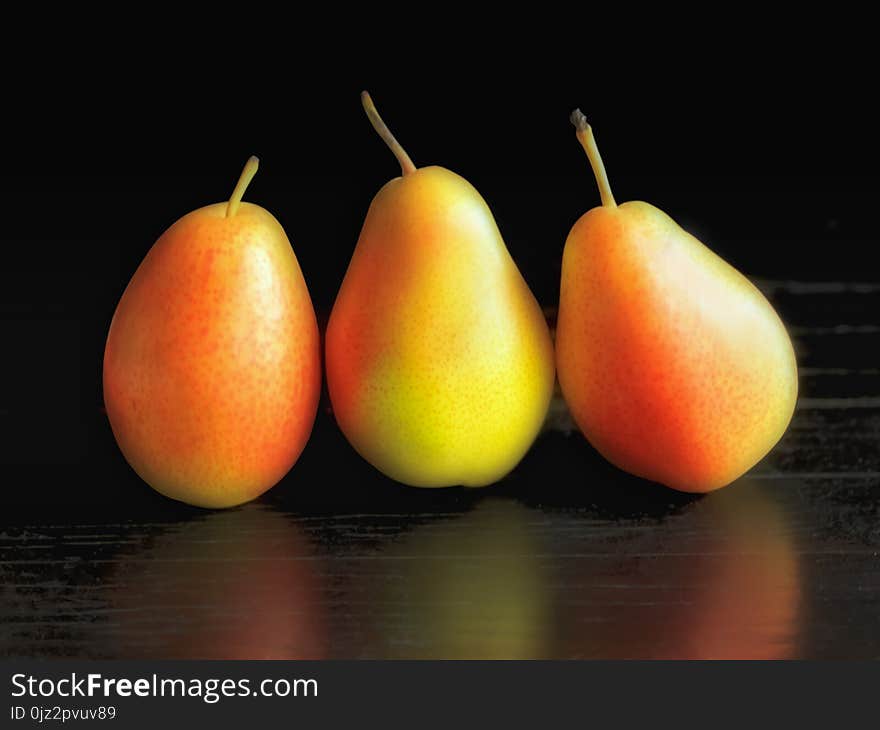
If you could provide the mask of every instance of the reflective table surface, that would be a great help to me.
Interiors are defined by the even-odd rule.
[[[26,495],[7,505],[0,524],[0,654],[5,656],[137,658],[880,658],[880,285],[759,281],[789,327],[799,355],[801,395],[792,426],[771,455],[735,484],[704,497],[687,496],[625,475],[603,461],[571,426],[561,400],[556,399],[545,431],[515,473],[487,490],[417,490],[395,485],[364,464],[345,442],[324,406],[310,444],[288,477],[256,503],[212,513],[164,500],[138,480],[120,457],[101,413],[94,415],[98,457],[75,467],[46,465],[56,487],[45,495],[29,493],[26,471],[10,472],[8,487]]]

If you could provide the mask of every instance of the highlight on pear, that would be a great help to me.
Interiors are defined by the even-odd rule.
[[[400,163],[402,174],[383,185],[372,201],[330,317],[326,335],[326,361],[328,389],[337,423],[356,451],[384,474],[402,483],[419,487],[482,486],[498,481],[514,468],[535,440],[547,412],[554,385],[554,357],[550,333],[542,311],[507,250],[488,205],[468,181],[438,165],[417,168],[380,117],[368,93],[364,92],[362,102],[370,122]]]
[[[685,492],[706,492],[728,485],[762,459],[783,435],[793,415],[798,387],[795,354],[786,328],[766,298],[749,280],[656,207],[641,201],[616,204],[591,128],[579,110],[571,117],[600,189],[601,205],[588,211],[572,227],[564,247],[556,340],[558,377],[564,397],[582,433],[601,454],[623,470]]]
[[[197,506],[218,508],[234,506],[253,499],[277,483],[295,464],[309,437],[315,419],[321,384],[319,333],[315,313],[300,267],[281,224],[264,208],[241,200],[258,167],[258,159],[250,158],[229,201],[203,207],[184,216],[165,231],[148,252],[123,293],[111,323],[104,354],[103,381],[105,406],[114,435],[127,461],[144,480],[163,495]]]

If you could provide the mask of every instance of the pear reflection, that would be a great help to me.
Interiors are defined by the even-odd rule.
[[[471,511],[463,515],[418,526],[382,553],[381,567],[365,568],[377,574],[364,576],[368,581],[367,600],[382,607],[382,626],[373,626],[368,655],[391,658],[472,659],[526,659],[544,656],[547,652],[549,607],[542,565],[538,558],[534,535],[536,525],[529,523],[531,511],[512,501],[488,497]]]
[[[774,483],[743,480],[701,499],[659,525],[633,528],[631,537],[598,549],[592,544],[588,551],[603,557],[577,561],[577,570],[565,577],[568,588],[560,653],[584,658],[783,659],[798,654],[800,591],[798,556]]]
[[[277,659],[320,658],[325,654],[317,584],[309,545],[289,518],[254,503],[233,511],[215,512],[176,527],[154,539],[116,574],[116,655],[131,658],[239,659]]]

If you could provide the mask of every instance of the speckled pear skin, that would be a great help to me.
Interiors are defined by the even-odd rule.
[[[643,202],[629,202],[616,207],[596,207],[577,220],[565,243],[556,339],[557,368],[562,391],[578,425],[592,445],[611,462],[629,472],[685,492],[706,492],[725,486],[752,467],[777,443],[789,424],[797,398],[798,382],[794,351],[784,325],[768,301],[750,281],[657,208]]]
[[[230,507],[251,500],[273,486],[289,471],[307,442],[315,418],[321,383],[319,334],[314,310],[299,264],[282,227],[272,215],[259,206],[243,202],[234,217],[225,218],[226,202],[198,209],[177,221],[154,244],[126,288],[112,320],[105,351],[103,377],[105,405],[114,435],[127,461],[145,481],[166,496],[201,507]]]
[[[541,428],[554,387],[553,345],[543,313],[507,250],[486,202],[466,180],[442,167],[426,167],[389,181],[374,198],[329,320],[326,338],[326,363],[329,392],[338,424],[356,450],[379,470],[399,482],[418,487],[485,486],[502,478],[521,460]]]

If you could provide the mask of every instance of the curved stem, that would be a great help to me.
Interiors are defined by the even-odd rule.
[[[361,99],[363,107],[371,123],[375,130],[387,145],[400,163],[403,175],[411,174],[416,168],[409,156],[397,141],[380,116],[368,92],[364,90],[361,94]]]
[[[576,135],[587,155],[598,185],[603,206],[616,207],[616,203],[612,193],[606,171],[599,152],[591,127],[588,123],[585,116],[580,110],[576,108],[569,117],[576,130]]]
[[[258,170],[259,162],[257,157],[251,156],[245,165],[240,177],[228,202],[225,217],[229,218],[234,216],[237,212],[241,202],[243,194]]]

